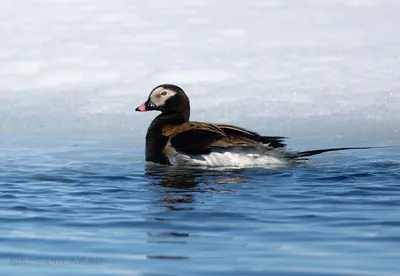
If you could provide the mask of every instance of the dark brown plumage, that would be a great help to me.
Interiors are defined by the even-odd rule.
[[[168,137],[171,144],[177,151],[193,155],[200,154],[208,154],[214,149],[219,148],[242,147],[258,147],[265,146],[265,144],[272,148],[283,147],[285,146],[282,141],[283,137],[271,137],[261,136],[254,132],[241,128],[230,125],[214,124],[199,122],[187,122],[180,125],[168,125],[163,128],[163,134]]]
[[[146,137],[146,161],[164,164],[169,164],[168,157],[165,148],[168,142],[176,151],[191,155],[206,154],[217,148],[246,147],[261,147],[266,144],[272,148],[277,148],[284,147],[283,137],[275,137],[261,136],[255,132],[231,125],[221,124],[214,124],[199,122],[189,122],[190,112],[190,103],[188,98],[182,89],[174,85],[166,84],[155,87],[151,92],[147,101],[135,110],[140,111],[158,110],[163,112],[155,118],[148,129]],[[153,102],[159,100],[162,91],[167,91],[169,97],[166,97],[165,101],[161,101],[157,104]]]

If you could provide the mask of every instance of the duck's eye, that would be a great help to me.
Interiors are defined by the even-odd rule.
[[[162,96],[166,96],[168,94],[167,91],[163,91],[159,94]]]

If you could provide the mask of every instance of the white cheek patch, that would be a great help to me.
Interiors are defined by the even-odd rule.
[[[165,104],[166,100],[175,95],[177,93],[171,90],[160,87],[159,87],[151,93],[150,98],[153,103],[157,106],[162,106]],[[167,93],[167,95],[163,96],[160,93],[164,91],[168,92]]]
[[[164,100],[163,102],[163,98],[162,100],[159,94],[154,95],[153,93],[150,98],[153,103],[157,106],[162,106],[165,102]]]

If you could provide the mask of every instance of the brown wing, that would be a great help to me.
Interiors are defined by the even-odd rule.
[[[210,153],[214,142],[222,139],[226,136],[224,132],[213,124],[210,124],[198,122],[188,122],[178,126],[165,126],[162,131],[164,136],[170,136],[169,141],[176,151],[183,152],[189,154],[203,154]]]
[[[177,151],[189,154],[206,154],[211,152],[215,148],[244,147],[266,147],[262,144],[269,144],[269,147],[275,148],[285,146],[281,141],[283,137],[267,137],[261,136],[254,132],[249,131],[245,129],[229,125],[221,125],[196,122],[189,122],[178,126],[167,126],[163,128],[163,135],[170,136],[169,140],[171,144]]]
[[[220,124],[216,124],[217,128],[218,127],[229,137],[245,138],[253,141],[261,143],[269,147],[274,148],[279,148],[284,147],[286,146],[284,142],[285,137],[277,136],[262,136],[255,132],[242,128],[230,125]]]

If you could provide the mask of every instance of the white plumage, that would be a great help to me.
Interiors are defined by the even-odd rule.
[[[282,156],[283,149],[269,150],[267,154],[264,150],[259,150],[255,149],[249,150],[237,149],[229,151],[222,149],[214,150],[210,154],[190,155],[175,151],[169,153],[168,158],[171,165],[178,166],[212,167],[242,167],[265,166],[269,166],[273,167],[287,164],[290,162]]]

